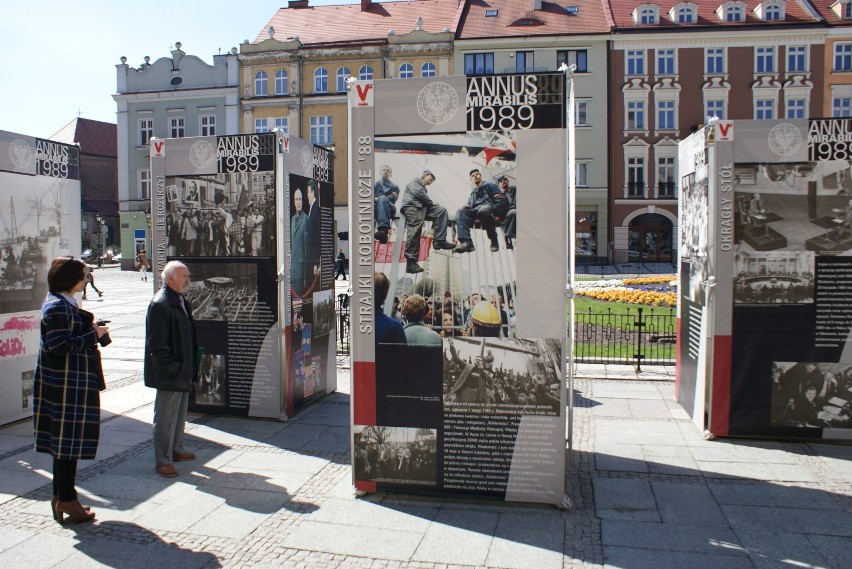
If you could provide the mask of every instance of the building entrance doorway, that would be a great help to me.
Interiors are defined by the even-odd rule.
[[[673,227],[671,221],[659,214],[644,214],[635,218],[629,226],[628,239],[628,261],[633,262],[673,262]]]

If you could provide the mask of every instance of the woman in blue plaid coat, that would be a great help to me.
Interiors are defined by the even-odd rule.
[[[37,451],[53,454],[53,497],[51,503],[54,519],[63,524],[65,513],[76,523],[91,521],[96,515],[79,503],[75,487],[76,468],[78,459],[94,459],[99,439],[100,408],[99,391],[105,387],[98,344],[108,332],[108,328],[97,324],[92,314],[78,308],[74,295],[84,290],[87,267],[83,261],[70,257],[59,257],[52,262],[48,275],[48,295],[42,307],[40,346],[34,377],[34,425]]]

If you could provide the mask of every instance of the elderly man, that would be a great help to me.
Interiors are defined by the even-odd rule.
[[[391,221],[396,213],[395,205],[400,193],[400,187],[390,179],[393,170],[387,165],[382,165],[379,170],[380,175],[380,179],[375,182],[374,187],[374,196],[376,221],[376,229],[375,238],[381,243],[387,243]]]
[[[406,221],[406,247],[405,252],[407,273],[418,273],[424,270],[418,263],[423,222],[428,220],[433,222],[433,246],[434,250],[453,249],[454,245],[446,241],[446,235],[448,214],[445,208],[432,201],[428,194],[427,186],[431,185],[435,180],[434,174],[428,170],[424,170],[420,177],[414,179],[406,186],[401,205],[400,210]]]
[[[144,370],[144,384],[157,390],[154,407],[153,436],[156,472],[162,477],[171,478],[179,475],[172,461],[194,460],[195,455],[183,448],[183,439],[189,394],[197,372],[195,332],[190,305],[183,295],[190,283],[190,274],[186,265],[177,261],[170,261],[165,266],[162,273],[163,287],[150,302],[147,313]]]

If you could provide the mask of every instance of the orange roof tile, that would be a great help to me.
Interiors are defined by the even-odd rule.
[[[418,0],[412,1],[373,3],[366,11],[362,11],[361,4],[313,6],[301,8],[281,7],[251,43],[259,43],[269,38],[268,27],[273,26],[275,39],[286,41],[297,35],[302,45],[332,43],[361,40],[386,39],[389,30],[393,29],[399,35],[408,33],[415,29],[415,23],[418,17],[422,18],[422,30],[432,33],[439,33],[447,29],[455,33],[459,0]]]
[[[461,39],[496,37],[520,37],[565,34],[585,34],[608,33],[611,29],[601,0],[558,0],[541,2],[541,9],[534,11],[534,0],[469,0],[469,4],[462,19],[457,37]],[[578,6],[578,12],[568,13],[566,6]],[[486,15],[492,11],[497,11],[495,16]]]

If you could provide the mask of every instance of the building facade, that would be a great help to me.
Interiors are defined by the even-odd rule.
[[[213,56],[213,65],[209,65],[196,56],[185,54],[177,42],[169,57],[163,57],[151,64],[148,56],[138,68],[128,66],[125,56],[117,66],[117,92],[112,96],[117,104],[118,187],[120,233],[123,255],[122,269],[133,269],[136,251],[150,246],[150,204],[152,185],[149,161],[149,142],[152,137],[165,138],[235,134],[239,132],[239,65],[236,47],[228,54]]]

